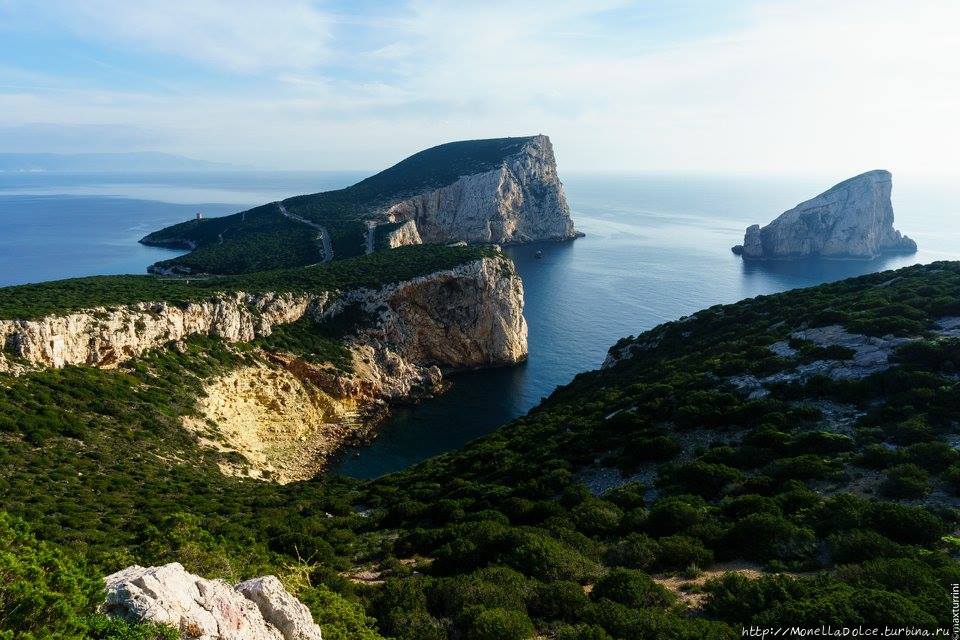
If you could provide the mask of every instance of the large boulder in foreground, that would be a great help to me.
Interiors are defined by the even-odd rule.
[[[187,572],[178,562],[158,567],[133,566],[106,577],[107,598],[102,608],[105,613],[133,621],[146,621],[169,625],[177,629],[183,639],[202,640],[322,640],[320,628],[315,624],[307,607],[286,591],[275,576],[260,577],[233,586],[221,580],[208,580]]]
[[[891,200],[892,177],[889,171],[873,170],[841,182],[823,193],[787,211],[764,227],[753,225],[747,228],[743,244],[733,247],[734,253],[753,260],[801,258],[872,259],[888,253],[913,253],[918,250],[915,242],[893,228],[894,216]]]

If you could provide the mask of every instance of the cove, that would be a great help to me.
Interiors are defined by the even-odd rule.
[[[565,181],[575,223],[587,236],[571,242],[511,246],[504,249],[514,259],[525,287],[525,312],[529,327],[529,361],[517,367],[465,373],[451,377],[452,387],[448,392],[413,406],[398,407],[371,444],[346,449],[331,466],[330,472],[367,479],[401,470],[427,458],[460,447],[528,411],[560,385],[570,382],[577,373],[599,367],[609,347],[621,337],[635,334],[709,306],[913,264],[958,257],[957,226],[950,222],[948,191],[916,189],[893,200],[901,226],[921,243],[919,254],[866,261],[794,261],[747,264],[728,250],[751,221],[768,219],[817,191],[819,181],[732,180],[667,176],[619,177],[576,176]]]

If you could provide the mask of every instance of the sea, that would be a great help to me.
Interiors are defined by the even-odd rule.
[[[578,373],[597,368],[613,342],[709,306],[918,263],[960,259],[960,184],[946,180],[894,177],[893,201],[897,228],[916,240],[921,250],[912,256],[893,256],[871,261],[796,261],[761,264],[744,262],[730,251],[749,224],[766,222],[797,203],[816,195],[846,176],[773,177],[769,176],[677,174],[564,174],[564,184],[576,226],[587,235],[571,242],[506,247],[524,282],[530,358],[522,365],[455,375],[448,392],[412,406],[398,407],[371,444],[343,450],[330,472],[361,478],[375,478],[460,446],[523,414]],[[170,173],[0,173],[0,286],[98,274],[144,273],[147,265],[178,253],[137,244],[138,238],[155,229],[201,215],[215,217],[285,197],[347,186],[368,172],[240,172]]]

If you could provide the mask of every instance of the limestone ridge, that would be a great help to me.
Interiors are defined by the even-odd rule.
[[[309,312],[317,313],[325,307],[331,295],[326,292],[318,294],[269,293],[253,294],[238,291],[218,294],[206,300],[178,306],[163,301],[142,303],[114,308],[99,307],[62,315],[52,315],[31,320],[0,320],[0,372],[17,371],[29,366],[62,367],[68,365],[114,366],[124,361],[141,355],[150,349],[194,335],[211,335],[230,342],[245,342],[270,334],[274,326],[296,321]]]
[[[147,302],[112,308],[101,307],[29,320],[0,319],[0,371],[17,371],[29,367],[62,367],[67,365],[114,366],[154,348],[194,335],[209,335],[230,342],[248,342],[271,334],[273,327],[294,322],[307,315],[318,318],[329,317],[351,302],[363,300],[366,307],[379,310],[383,321],[391,328],[382,330],[395,341],[368,337],[368,342],[402,347],[408,338],[415,346],[415,355],[429,355],[431,364],[457,369],[518,362],[526,355],[526,324],[522,314],[523,294],[521,282],[510,261],[500,256],[476,260],[457,267],[372,290],[360,289],[329,293],[247,293],[240,291],[216,294],[205,300],[178,306],[163,301]],[[453,356],[457,349],[445,350],[451,343],[433,344],[431,331],[457,337],[467,345],[462,359]],[[401,321],[416,314],[418,327],[407,327]],[[442,296],[456,291],[456,298],[448,301]],[[478,325],[463,322],[465,313]],[[454,319],[443,315],[447,312],[458,314]],[[414,299],[407,307],[404,295]],[[423,293],[430,289],[436,297]]]
[[[538,135],[530,138],[515,154],[504,159],[501,165],[482,173],[463,176],[451,184],[404,200],[389,207],[383,216],[387,222],[414,222],[416,234],[407,234],[406,239],[412,242],[446,242],[451,241],[513,243],[543,240],[566,240],[583,235],[575,230],[563,187],[558,175],[552,144],[546,135]]]
[[[275,576],[266,576],[249,580],[233,586],[221,580],[205,579],[188,572],[178,562],[147,568],[135,565],[106,577],[106,599],[101,608],[107,614],[133,621],[147,621],[170,626],[180,632],[181,637],[202,640],[322,640],[321,628],[315,624],[308,608],[286,590]]]
[[[746,229],[744,243],[731,248],[735,254],[753,260],[803,258],[873,259],[887,253],[913,253],[918,250],[915,242],[893,228],[894,214],[891,201],[892,179],[890,172],[883,170],[873,170],[843,181],[812,199],[804,202],[785,212],[766,226],[752,225]]]

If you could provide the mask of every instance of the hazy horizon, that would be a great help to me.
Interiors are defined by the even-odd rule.
[[[954,119],[960,105],[960,42],[953,35],[960,4],[943,0],[826,2],[822,0],[780,2],[688,0],[674,3],[610,0],[595,2],[359,2],[178,0],[126,3],[115,0],[0,1],[0,153],[83,153],[151,151],[272,170],[382,169],[423,148],[453,140],[547,133],[553,140],[562,170],[616,173],[671,172],[848,176],[881,167],[900,175],[953,175],[960,173],[951,155],[960,138]]]

